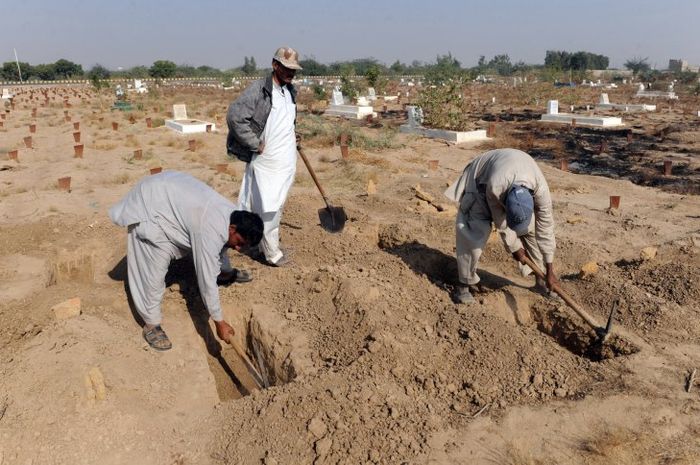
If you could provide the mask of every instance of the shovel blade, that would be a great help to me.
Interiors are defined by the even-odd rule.
[[[329,207],[319,209],[318,212],[319,218],[322,228],[331,233],[337,233],[343,230],[347,217],[342,207],[327,206]]]

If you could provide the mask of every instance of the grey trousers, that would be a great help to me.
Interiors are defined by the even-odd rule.
[[[165,288],[165,279],[171,260],[183,257],[182,251],[170,242],[158,226],[152,223],[146,222],[128,226],[127,241],[127,258],[129,291],[137,311],[145,323],[152,325],[159,325],[162,320],[161,303]]]

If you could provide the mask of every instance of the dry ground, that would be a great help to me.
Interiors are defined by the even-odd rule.
[[[350,219],[342,234],[329,235],[318,226],[317,209],[323,205],[302,163],[283,218],[282,239],[295,261],[293,268],[269,268],[241,254],[231,253],[233,263],[253,270],[254,282],[220,289],[226,315],[275,386],[249,396],[227,369],[198,295],[190,263],[173,264],[163,304],[166,328],[175,348],[158,354],[145,345],[127,298],[124,276],[125,231],[111,224],[105,211],[154,166],[190,172],[230,198],[236,198],[243,164],[226,160],[223,114],[234,94],[208,89],[168,90],[137,100],[133,114],[110,111],[111,97],[77,89],[48,89],[48,107],[41,92],[22,92],[0,130],[0,154],[19,148],[19,161],[1,161],[0,185],[0,464],[141,464],[301,463],[694,464],[700,456],[700,387],[686,391],[688,374],[700,364],[700,222],[697,170],[700,124],[679,105],[649,116],[633,116],[635,151],[624,134],[537,125],[527,116],[535,107],[504,89],[475,89],[473,99],[485,101],[495,91],[500,105],[475,104],[474,119],[479,125],[498,119],[496,139],[481,146],[459,146],[394,134],[401,119],[399,107],[371,127],[300,115],[308,153],[332,201],[345,207]],[[565,288],[601,321],[619,299],[618,327],[623,336],[603,358],[587,350],[592,334],[562,303],[540,296],[493,237],[480,264],[486,291],[473,308],[455,305],[449,297],[457,278],[454,256],[454,209],[440,195],[470,159],[490,147],[519,146],[537,155],[553,194],[558,244],[556,266]],[[189,137],[176,135],[164,127],[146,128],[145,116],[159,123],[173,102],[187,102],[189,116],[216,122],[219,132]],[[57,322],[51,306],[74,296],[82,299],[82,315]],[[349,159],[342,159],[334,137],[343,130],[353,134]],[[79,120],[85,158],[73,158],[73,124]],[[670,177],[661,175],[659,162],[671,152],[680,167]],[[442,212],[414,196],[417,184],[445,208]],[[579,269],[590,260],[600,265],[597,274],[581,279]],[[563,156],[582,168],[563,173],[556,167]],[[34,149],[24,149],[23,138],[35,120]],[[655,258],[641,261],[640,250],[651,245],[659,250]],[[57,178],[71,176],[71,193],[57,189]],[[621,195],[621,209],[608,211],[608,196]],[[103,375],[106,395],[102,400],[95,368]],[[602,137],[610,140],[608,152],[595,150]],[[616,103],[628,96],[624,90],[610,99]],[[188,151],[188,139],[197,140],[196,151]],[[144,151],[142,161],[132,157],[138,147]],[[429,169],[428,160],[439,160],[438,170]],[[367,195],[369,179],[378,192]]]

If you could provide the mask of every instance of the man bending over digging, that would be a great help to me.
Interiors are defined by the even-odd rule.
[[[215,325],[218,337],[227,342],[235,330],[223,319],[217,284],[252,281],[249,272],[231,267],[226,252],[227,248],[239,249],[245,245],[256,246],[262,238],[264,224],[257,214],[243,211],[204,183],[187,174],[169,171],[145,178],[132,188],[123,199],[109,210],[110,219],[117,225],[128,227],[127,244],[127,258],[129,291],[137,311],[144,321],[143,336],[153,349],[163,351],[173,347],[161,325],[162,315],[160,304],[165,290],[165,278],[170,262],[192,253],[200,295]]]

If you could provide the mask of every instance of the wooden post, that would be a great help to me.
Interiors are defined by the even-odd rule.
[[[24,139],[25,147],[30,149],[33,148],[33,143],[32,136],[25,136]]]
[[[136,160],[141,160],[142,158],[142,149],[135,149],[133,153],[133,158]]]
[[[664,160],[664,175],[666,176],[670,176],[672,173],[672,164],[673,164],[672,160]]]
[[[10,160],[14,160],[19,161],[18,158],[18,150],[12,150],[8,152],[8,159]]]
[[[433,170],[437,170],[439,165],[439,160],[429,160],[428,165],[429,165],[429,169],[435,171]]]
[[[162,172],[162,167],[155,167],[150,169],[150,174],[153,175],[157,174]]]
[[[148,117],[146,119],[147,128],[152,128],[152,118]]]
[[[560,162],[560,170],[566,172],[568,172],[568,161],[565,159],[561,159]]]
[[[70,176],[66,177],[58,178],[58,188],[59,190],[63,190],[69,192],[71,191],[71,177]]]
[[[80,142],[81,134],[79,131],[75,131],[77,132],[73,132],[74,142],[78,143]]]
[[[609,199],[609,208],[612,209],[618,209],[620,205],[620,201],[621,197],[619,196],[610,196]]]
[[[83,158],[84,146],[83,144],[78,144],[74,145],[74,158]]]

